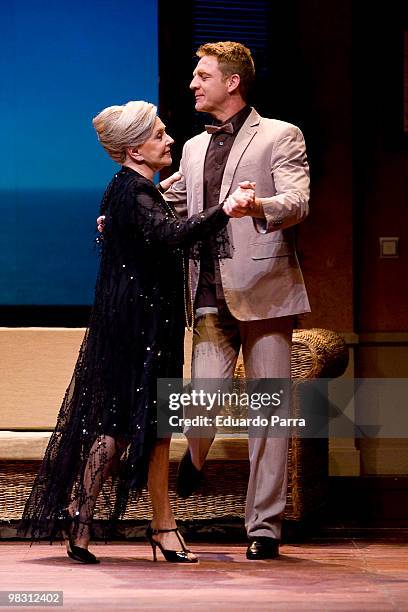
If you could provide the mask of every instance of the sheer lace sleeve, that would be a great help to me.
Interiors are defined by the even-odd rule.
[[[199,240],[203,240],[214,235],[227,226],[229,218],[224,212],[221,204],[207,211],[201,212],[186,219],[179,218],[172,205],[164,200],[154,187],[149,185],[141,185],[136,181],[129,186],[131,199],[127,198],[127,206],[123,208],[124,222],[131,222],[144,237],[147,243],[164,243],[172,248],[188,247]]]

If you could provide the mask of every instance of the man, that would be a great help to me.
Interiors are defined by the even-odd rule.
[[[179,173],[161,183],[167,199],[190,215],[229,198],[230,212],[235,218],[228,223],[232,257],[217,258],[210,246],[202,252],[200,264],[191,266],[192,289],[195,311],[192,364],[192,379],[225,379],[233,376],[239,351],[242,346],[246,377],[253,379],[290,378],[290,357],[294,315],[309,311],[309,304],[294,246],[293,227],[308,215],[309,176],[303,135],[296,126],[281,121],[263,118],[245,102],[256,73],[249,49],[238,43],[219,42],[202,45],[197,52],[199,59],[190,87],[195,94],[195,110],[213,115],[214,125],[185,144]],[[287,474],[287,438],[269,437],[266,433],[263,438],[249,437],[250,472],[247,495],[245,524],[250,541],[247,552],[248,559],[264,559],[278,556],[282,514],[286,500]],[[185,431],[190,445],[179,467],[177,489],[180,496],[187,497],[201,484],[203,466],[212,441],[211,437],[194,437],[194,429]]]
[[[309,176],[303,135],[295,125],[262,117],[245,102],[256,73],[250,51],[240,43],[219,42],[202,45],[197,52],[199,59],[190,86],[195,96],[195,110],[212,114],[215,123],[185,144],[180,167],[182,178],[173,184],[164,196],[189,215],[217,204],[233,194],[229,201],[234,218],[228,223],[232,257],[217,257],[208,245],[198,264],[191,267],[195,317],[193,338],[192,379],[232,378],[239,351],[242,346],[246,377],[253,379],[290,377],[290,356],[294,315],[309,311],[309,304],[294,245],[293,227],[308,215]],[[245,523],[250,542],[246,553],[248,559],[264,559],[278,556],[282,514],[286,500],[287,474],[287,439],[266,436],[261,438],[249,437],[250,474],[247,494]],[[190,445],[179,467],[177,488],[181,496],[188,497],[200,483],[203,465],[213,439],[195,437],[193,429],[185,431]],[[240,198],[243,193],[251,193],[251,198]]]

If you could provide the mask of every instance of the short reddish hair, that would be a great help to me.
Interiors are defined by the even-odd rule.
[[[206,43],[200,46],[195,54],[199,57],[208,56],[213,56],[217,58],[221,73],[226,77],[237,73],[240,77],[239,90],[243,99],[246,101],[255,77],[255,66],[249,49],[240,43],[229,41],[222,41],[213,43]]]

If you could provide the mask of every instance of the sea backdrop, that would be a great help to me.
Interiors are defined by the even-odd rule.
[[[0,305],[88,305],[92,303],[99,257],[95,239],[97,235],[96,222],[103,190],[26,190],[12,191],[0,190]]]
[[[94,242],[99,205],[104,188],[118,167],[100,147],[91,121],[103,108],[135,100],[158,102],[158,0],[104,0],[100,3],[89,0],[8,0],[0,3],[0,75],[0,114],[2,122],[2,145],[0,149],[0,306],[6,311],[15,307],[48,306],[87,306],[92,303],[98,260]]]

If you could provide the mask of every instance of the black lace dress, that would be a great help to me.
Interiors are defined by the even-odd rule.
[[[105,193],[100,210],[106,217],[101,259],[90,323],[82,344],[71,382],[67,390],[39,472],[23,514],[20,531],[33,537],[52,537],[57,532],[59,512],[70,505],[75,508],[80,521],[89,523],[102,482],[110,475],[109,487],[104,486],[101,499],[104,516],[113,521],[123,515],[130,498],[134,498],[146,484],[150,454],[156,439],[156,382],[158,377],[182,377],[185,310],[183,264],[187,250],[195,242],[223,232],[229,219],[219,206],[184,220],[178,218],[170,204],[166,203],[152,182],[127,167],[123,167],[112,180]]]

